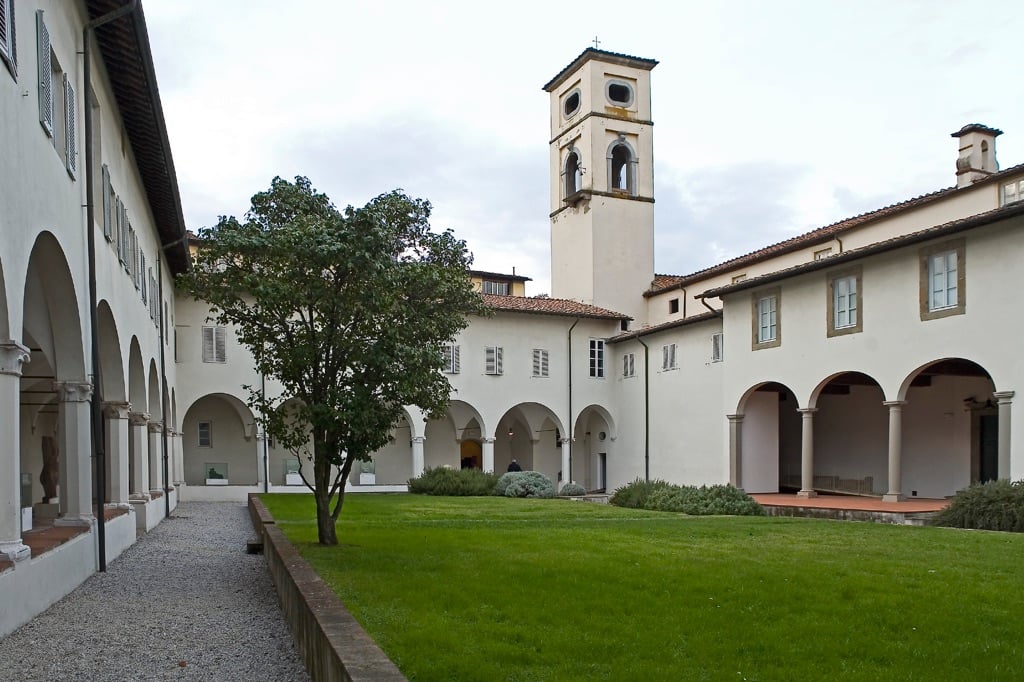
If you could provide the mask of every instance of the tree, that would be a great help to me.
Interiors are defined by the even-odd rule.
[[[234,326],[240,342],[252,352],[257,370],[283,387],[280,395],[265,395],[249,385],[250,400],[268,434],[300,456],[300,473],[315,495],[319,543],[337,545],[336,522],[343,506],[345,486],[355,462],[364,461],[386,444],[406,405],[416,405],[431,417],[444,414],[451,390],[442,369],[441,347],[468,324],[467,315],[489,313],[478,294],[473,291],[467,272],[472,257],[451,231],[432,232],[429,225],[430,203],[394,191],[377,197],[362,208],[337,209],[302,176],[291,183],[277,177],[268,190],[255,195],[244,221],[222,216],[216,226],[204,231],[192,271],[178,280],[184,292],[211,305],[211,319]],[[312,462],[312,483],[301,463]]]

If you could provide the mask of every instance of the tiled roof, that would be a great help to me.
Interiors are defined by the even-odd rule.
[[[626,315],[602,308],[570,300],[562,299],[485,294],[481,294],[486,305],[495,310],[528,313],[618,320],[631,318]]]
[[[663,323],[625,332],[608,339],[607,343],[615,343],[629,340],[675,328],[687,326],[719,318],[719,312],[708,312]]]
[[[656,275],[649,290],[643,293],[645,297],[657,295],[667,290],[703,280],[709,277],[755,263],[818,243],[830,241],[838,234],[872,221],[888,217],[923,205],[944,197],[949,196],[957,191],[957,187],[949,187],[839,221],[788,239],[687,275]],[[1024,171],[1024,163],[995,173],[974,183],[972,187],[987,184],[1014,173]]]
[[[742,290],[754,288],[800,274],[831,268],[843,263],[875,254],[988,225],[1001,220],[1024,216],[1024,203],[1017,203],[972,216],[959,219],[915,232],[901,235],[819,260],[802,263],[788,268],[732,284],[710,289],[695,296],[697,298],[712,298]]]
[[[161,242],[165,247],[165,254],[174,273],[187,271],[191,264],[185,237],[185,225],[173,161],[159,94],[143,9],[141,3],[133,12],[95,29],[96,39],[124,125]],[[124,6],[123,0],[87,0],[89,19],[95,19]]]
[[[523,282],[532,281],[532,278],[514,274],[508,274],[476,270],[469,270],[469,274],[476,277],[502,279],[512,281]]]
[[[587,48],[548,82],[544,85],[542,89],[549,92],[560,84],[566,76],[577,69],[580,65],[593,58],[612,63],[626,65],[648,70],[652,69],[658,64],[657,60],[639,57],[592,48]]]

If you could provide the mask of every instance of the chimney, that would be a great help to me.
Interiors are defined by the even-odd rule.
[[[950,135],[958,140],[959,155],[956,164],[957,188],[970,187],[975,182],[984,178],[998,171],[998,164],[996,160],[995,138],[1004,132],[981,124],[967,124],[958,131]]]

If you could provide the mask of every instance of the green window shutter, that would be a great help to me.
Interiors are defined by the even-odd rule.
[[[53,120],[54,116],[53,105],[51,51],[49,36],[43,17],[43,10],[36,10],[37,24],[38,66],[39,90],[39,120],[48,136],[53,137]]]

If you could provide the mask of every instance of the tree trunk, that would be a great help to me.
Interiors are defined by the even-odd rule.
[[[314,470],[315,486],[314,495],[316,502],[318,541],[321,545],[338,545],[337,538],[335,520],[331,513],[330,505],[331,499],[331,466],[328,458],[321,448],[325,448],[325,444],[314,442]]]

